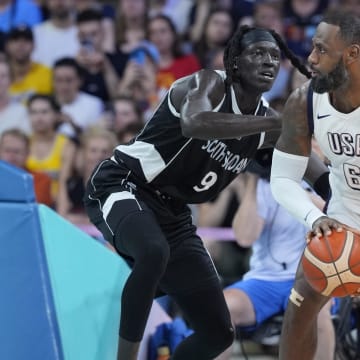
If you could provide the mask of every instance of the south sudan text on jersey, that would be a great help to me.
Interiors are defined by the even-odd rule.
[[[239,154],[235,154],[228,150],[226,144],[219,140],[208,140],[206,144],[201,147],[201,149],[206,151],[210,156],[213,159],[221,163],[221,166],[226,170],[238,174],[245,168],[248,162],[248,158],[241,158]]]

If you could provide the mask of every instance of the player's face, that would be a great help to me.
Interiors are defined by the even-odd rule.
[[[259,41],[261,42],[254,43],[249,46],[242,52],[240,56],[235,58],[235,63],[238,69],[235,75],[235,81],[239,82],[247,89],[255,89],[256,91],[263,92],[268,91],[271,87],[278,73],[280,66],[280,49],[275,43],[267,41]]]
[[[318,25],[317,31],[313,40],[313,49],[308,59],[312,73],[312,86],[314,90],[319,93],[323,93],[333,91],[346,84],[349,78],[349,75],[343,61],[343,57],[342,57],[345,47],[338,36],[339,26],[331,25],[323,22]]]

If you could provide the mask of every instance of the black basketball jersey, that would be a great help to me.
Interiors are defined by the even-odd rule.
[[[142,131],[131,144],[120,145],[116,148],[112,159],[119,163],[123,162],[137,178],[163,193],[183,200],[187,203],[199,203],[207,201],[213,198],[237,176],[248,164],[264,141],[265,133],[257,134],[236,139],[216,140],[202,140],[183,137],[180,122],[180,115],[172,105],[169,94],[170,90]],[[229,86],[221,102],[213,111],[229,113],[241,113],[236,101],[233,88]],[[255,115],[265,115],[268,105],[263,97],[259,103]],[[218,73],[225,79],[224,71]]]

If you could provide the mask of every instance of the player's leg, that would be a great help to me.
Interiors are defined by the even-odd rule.
[[[161,286],[169,293],[180,308],[194,333],[188,337],[181,343],[177,347],[171,360],[207,360],[213,359],[231,345],[234,339],[234,332],[224,297],[222,287],[211,259],[209,255],[203,247],[201,240],[198,237],[194,236],[189,239],[185,239],[182,243],[175,251],[174,255],[169,263],[165,276],[161,281]]]
[[[296,276],[294,287],[291,291],[289,302],[285,313],[280,342],[279,357],[280,360],[295,360],[314,359],[317,343],[317,316],[321,309],[329,299],[314,291],[307,282],[304,277],[301,265],[300,263]]]
[[[160,228],[152,211],[142,202],[134,197],[130,192],[127,199],[125,190],[120,197],[126,199],[115,201],[110,205],[106,200],[102,209],[106,209],[105,221],[94,222],[119,253],[131,261],[132,270],[123,289],[121,301],[120,336],[119,338],[118,359],[136,360],[139,346],[159,281],[165,271],[169,255],[169,247],[166,239]],[[94,219],[101,219],[96,212],[90,211]]]
[[[317,347],[315,356],[314,360],[333,360],[335,351],[335,332],[331,316],[331,312],[332,300],[329,300],[321,310],[318,316],[317,337]]]

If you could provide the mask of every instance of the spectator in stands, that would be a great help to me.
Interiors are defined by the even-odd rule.
[[[8,129],[17,128],[23,131],[28,134],[31,132],[31,128],[26,109],[22,104],[15,102],[11,99],[9,91],[10,85],[10,68],[8,63],[4,58],[0,57],[0,134],[4,131]]]
[[[98,11],[102,14],[102,29],[104,36],[103,35],[102,49],[104,52],[111,53],[115,51],[115,11],[114,7],[110,4],[104,4],[100,1],[92,0],[76,0],[76,9],[78,14],[86,10],[92,9]]]
[[[28,107],[32,128],[32,134],[30,138],[30,152],[26,164],[27,168],[31,171],[35,171],[47,173],[52,178],[52,197],[55,202],[58,192],[58,183],[63,178],[67,178],[73,165],[74,158],[76,149],[75,144],[64,135],[57,133],[56,128],[59,122],[60,112],[60,107],[53,98],[47,95],[34,94],[28,101]]]
[[[174,25],[178,34],[183,35],[188,31],[189,22],[190,18],[190,11],[193,5],[193,0],[184,0],[180,1],[176,0],[149,0],[149,18],[162,14],[170,18]]]
[[[221,9],[213,9],[210,13],[205,23],[202,34],[199,41],[194,43],[194,52],[197,57],[200,61],[202,67],[206,68],[208,67],[214,52],[219,48],[223,48],[230,38],[233,33],[234,27],[233,21],[231,15],[227,10]]]
[[[269,318],[285,311],[293,284],[298,263],[304,249],[307,230],[293,217],[275,201],[271,193],[269,180],[270,170],[264,172],[264,177],[250,172],[244,173],[238,176],[243,183],[241,203],[234,217],[233,226],[237,242],[243,247],[252,247],[252,254],[250,260],[250,269],[244,276],[242,280],[236,282],[224,290],[225,299],[229,308],[233,323],[238,326],[255,328]],[[318,324],[318,349],[315,360],[329,360],[334,358],[334,350],[335,346],[334,331],[330,313],[330,301],[320,312]],[[221,360],[230,359],[231,347],[217,359]],[[323,207],[325,202],[314,194],[314,202]]]
[[[145,33],[147,26],[148,17],[147,16],[148,0],[118,0],[116,20],[116,45],[118,49],[127,54],[129,54],[141,41],[145,39]]]
[[[77,35],[77,29],[75,23],[75,9],[74,0],[48,0],[47,5],[49,13],[49,19],[46,21],[34,27],[35,48],[32,56],[34,61],[39,62],[47,66],[52,67],[57,60],[64,57],[75,57],[78,52],[80,47]]]
[[[137,101],[144,114],[145,121],[148,119],[157,105],[159,100],[165,93],[166,89],[157,88],[157,74],[160,57],[156,47],[149,42],[143,41],[135,48],[131,54],[124,71],[124,74],[119,83],[118,90],[118,95],[124,95],[132,97]]]
[[[51,69],[44,65],[32,61],[31,56],[34,46],[33,34],[31,28],[22,26],[11,29],[6,39],[6,52],[10,67],[12,80],[10,88],[10,94],[19,101],[25,102],[29,97],[31,95],[35,93],[50,94],[52,93],[52,73]]]
[[[221,278],[223,286],[228,285],[240,278],[248,269],[248,263],[249,251],[247,248],[241,247],[232,241],[227,241],[233,239],[226,239],[219,240],[215,238],[203,238],[205,244],[213,259],[214,263]],[[197,205],[197,225],[200,227],[219,227],[227,228],[231,227],[233,218],[238,208],[243,191],[241,182],[239,185],[237,180],[235,180],[227,187],[212,201]]]
[[[315,34],[316,27],[320,22],[322,18],[322,15],[328,6],[330,0],[284,0],[283,7],[284,5],[284,18],[283,18],[285,29],[285,38],[290,49],[301,58],[306,59],[310,53],[312,46],[312,39]]]
[[[101,161],[110,156],[117,143],[117,139],[113,132],[99,126],[89,128],[83,132],[80,138],[80,145],[76,159],[76,163],[68,177],[62,179],[59,184],[59,192],[57,200],[57,212],[68,220],[75,224],[86,224],[90,223],[87,215],[84,209],[83,199],[85,191],[85,185],[96,165]]]
[[[284,37],[284,29],[282,15],[282,2],[278,0],[265,0],[255,3],[254,8],[253,25],[259,27],[267,28],[275,30],[277,33]],[[286,87],[288,80],[291,67],[289,60],[282,56],[279,72],[276,78],[272,87],[268,92],[264,93],[264,97],[270,102],[275,98],[283,97],[286,92]]]
[[[63,124],[59,127],[58,131],[74,138],[78,135],[85,129],[91,125],[95,124],[98,120],[104,108],[103,102],[98,98],[89,94],[80,91],[83,73],[81,68],[73,58],[62,58],[55,63],[53,71],[54,77],[54,94],[57,101],[61,106],[61,110],[63,114],[62,118]]]
[[[29,154],[30,143],[29,142],[29,138],[25,133],[18,129],[10,129],[3,132],[0,136],[0,159],[31,173],[33,176],[35,194],[37,202],[50,206],[53,206],[53,200],[51,196],[51,178],[45,173],[29,171],[26,167],[26,160]]]
[[[81,45],[78,53],[76,57],[78,64],[84,68],[81,90],[89,94],[96,96],[105,102],[109,102],[110,98],[115,96],[117,88],[118,79],[118,75],[112,63],[113,55],[107,54],[103,51],[104,34],[102,25],[103,15],[98,11],[91,8],[77,14],[77,24],[79,41]]]
[[[180,44],[180,39],[178,35],[174,24],[170,18],[165,15],[160,14],[153,17],[148,21],[147,35],[148,39],[157,47],[160,55],[160,60],[158,65],[157,84],[159,88],[169,89],[172,83],[177,79],[184,76],[189,75],[198,70],[200,70],[200,65],[198,60],[194,54],[183,54]]]
[[[114,118],[111,128],[111,130],[115,132],[119,143],[126,143],[135,135],[140,131],[144,124],[142,111],[139,105],[132,97],[126,96],[118,96],[113,100]]]

